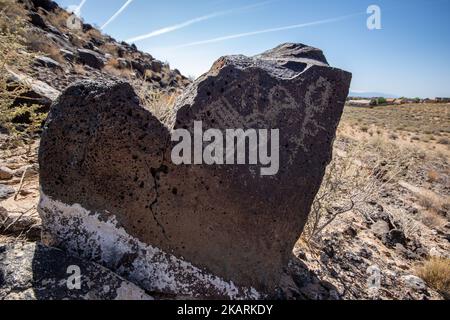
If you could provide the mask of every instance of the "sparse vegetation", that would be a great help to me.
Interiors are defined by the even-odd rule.
[[[408,157],[404,154],[405,159],[401,161],[401,155],[398,155],[396,161],[389,167],[383,157],[367,159],[367,150],[380,148],[376,139],[369,143],[355,146],[345,152],[341,152],[335,155],[334,159],[327,169],[322,186],[313,204],[309,220],[304,232],[304,239],[308,241],[313,240],[340,215],[353,211],[358,211],[359,207],[370,200],[376,201],[380,197],[380,193],[386,185],[392,182],[401,173],[403,161]],[[359,159],[366,159],[365,163],[359,160]]]
[[[425,281],[427,282],[427,284],[442,294],[443,294],[446,299],[450,299],[450,259],[442,258],[431,258],[423,264],[423,266],[419,267],[417,271],[417,275]]]
[[[167,123],[171,114],[177,95],[176,93],[170,93],[159,91],[154,91],[150,93],[143,91],[141,91],[139,95],[142,101],[144,106],[145,106],[151,111],[154,116],[164,123]]]
[[[439,173],[435,170],[429,170],[427,174],[428,180],[431,183],[439,181],[440,179]]]
[[[0,95],[0,126],[7,130],[12,138],[12,143],[17,144],[21,138],[27,141],[31,141],[34,135],[38,130],[45,115],[38,112],[40,106],[35,104],[31,99],[29,103],[19,105],[16,101],[20,98],[24,98],[29,89],[24,83],[11,82],[11,76],[10,69],[19,70],[28,70],[30,64],[34,56],[26,52],[25,38],[23,36],[26,32],[24,23],[17,14],[21,12],[18,4],[14,1],[2,0],[0,3]],[[23,123],[21,119],[27,119]]]
[[[59,49],[56,45],[49,41],[45,42],[42,41],[42,35],[35,32],[28,32],[26,36],[26,46],[32,51],[38,54],[42,54],[51,58],[59,63],[64,64],[65,60],[61,54]]]

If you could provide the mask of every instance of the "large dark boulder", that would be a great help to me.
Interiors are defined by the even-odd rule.
[[[45,21],[40,14],[39,14],[35,12],[29,12],[28,17],[29,15],[30,21],[34,26],[44,29],[47,29],[48,27],[48,26]]]
[[[101,69],[104,67],[105,59],[102,55],[92,50],[88,49],[79,49],[77,50],[78,56],[78,58],[80,62],[91,67],[95,69]]]
[[[59,8],[56,2],[55,2],[51,0],[31,0],[35,8],[41,8],[45,10],[50,12],[55,10],[55,9]]]
[[[109,267],[151,291],[198,296],[257,298],[275,292],[296,242],[301,234],[313,201],[332,155],[332,145],[350,85],[351,74],[329,66],[320,50],[301,45],[288,44],[255,57],[233,56],[220,58],[208,73],[196,80],[178,100],[173,112],[160,121],[141,105],[130,85],[119,82],[82,82],[69,87],[51,109],[42,137],[39,155],[42,193],[39,208],[44,223],[44,237],[48,243],[61,247],[86,259],[91,259]],[[174,163],[171,154],[176,142],[170,142],[179,129],[185,129],[193,135],[194,121],[203,121],[203,130],[261,129],[279,130],[279,149],[272,152],[279,155],[279,167],[269,172],[264,164],[231,165],[182,164]],[[267,146],[276,146],[277,139],[275,134]]]

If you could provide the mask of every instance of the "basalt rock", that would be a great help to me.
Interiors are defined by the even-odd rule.
[[[77,50],[78,54],[78,57],[80,62],[89,66],[95,69],[99,69],[103,68],[105,61],[104,62],[104,57],[100,54],[92,50],[86,49],[79,49]]]
[[[17,242],[9,244],[0,244],[0,300],[153,300],[143,290],[108,270],[92,262],[83,261],[70,256],[58,249],[47,247],[41,244],[22,243]],[[77,285],[75,275],[78,270],[80,275],[79,287],[70,287]]]
[[[43,219],[44,237],[47,243],[64,248],[71,253],[103,264],[151,292],[161,292],[181,295],[238,298],[258,298],[275,292],[292,252],[295,243],[301,234],[313,200],[320,186],[326,167],[332,156],[332,145],[350,85],[351,74],[329,66],[320,50],[297,44],[286,44],[256,57],[230,56],[219,59],[208,73],[196,80],[177,101],[172,114],[160,121],[142,105],[130,86],[121,82],[82,82],[69,87],[52,107],[42,137],[39,155],[42,193],[39,210]],[[176,143],[171,141],[178,128],[193,133],[195,121],[202,121],[204,133],[207,129],[279,130],[279,169],[272,175],[260,175],[262,165],[188,164],[175,165],[170,156]],[[275,145],[275,140],[270,138],[267,145]]]

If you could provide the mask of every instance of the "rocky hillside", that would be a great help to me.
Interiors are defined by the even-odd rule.
[[[49,0],[20,0],[14,5],[14,1],[10,0],[8,5],[14,9],[7,9],[11,19],[18,18],[25,22],[25,39],[28,50],[35,56],[30,70],[26,70],[28,75],[32,75],[34,79],[41,81],[58,91],[65,89],[68,85],[78,80],[89,79],[125,79],[134,86],[137,92],[142,92],[144,98],[153,100],[164,94],[173,94],[187,86],[191,82],[177,70],[171,70],[169,64],[155,59],[150,54],[139,51],[135,45],[130,45],[124,42],[118,42],[110,36],[103,34],[93,26],[77,20],[54,2]]]

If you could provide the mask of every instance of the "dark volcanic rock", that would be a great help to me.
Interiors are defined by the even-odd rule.
[[[257,57],[263,59],[274,60],[280,63],[287,62],[293,62],[308,63],[316,64],[321,63],[328,66],[327,60],[321,50],[316,48],[301,44],[290,43],[286,43],[279,46],[275,48],[265,52]]]
[[[64,49],[60,49],[60,52],[64,58],[68,61],[73,62],[75,59],[75,55],[72,51]]]
[[[35,12],[30,12],[29,14],[30,22],[34,25],[43,29],[47,29],[48,26],[47,25],[41,15]]]
[[[58,69],[62,69],[62,66],[56,61],[48,57],[43,56],[39,56],[35,58],[35,63],[36,63],[41,66],[49,68]]]
[[[58,8],[58,6],[55,1],[49,0],[32,0],[30,1],[34,4],[35,8],[41,8],[47,11],[52,11]]]
[[[255,57],[235,56],[220,58],[208,73],[198,79],[177,102],[174,113],[162,124],[141,105],[130,86],[123,83],[80,83],[68,88],[52,108],[41,140],[40,160],[42,196],[39,208],[43,221],[46,241],[109,267],[149,290],[199,296],[230,297],[261,297],[251,287],[263,293],[273,294],[291,255],[292,249],[303,229],[313,200],[320,186],[326,166],[331,159],[332,145],[348,91],[352,74],[328,66],[320,50],[300,45],[289,44]],[[261,175],[261,165],[174,165],[171,160],[172,146],[171,137],[178,128],[193,131],[195,121],[203,121],[203,130],[212,129],[279,129],[280,167],[273,175]]]
[[[0,300],[145,300],[152,299],[143,290],[95,263],[83,261],[66,255],[63,251],[37,244],[16,243],[12,244],[0,245]],[[71,289],[70,284],[75,284],[70,276],[75,274],[70,267],[80,268],[80,289]]]
[[[79,49],[77,50],[78,54],[78,57],[81,63],[85,64],[93,68],[98,69],[102,69],[104,66],[104,57],[100,54],[92,50],[86,49]]]
[[[151,64],[147,62],[139,61],[133,61],[135,60],[131,61],[131,65],[133,69],[137,70],[139,72],[143,75],[145,74],[146,70],[150,70],[151,68]]]

